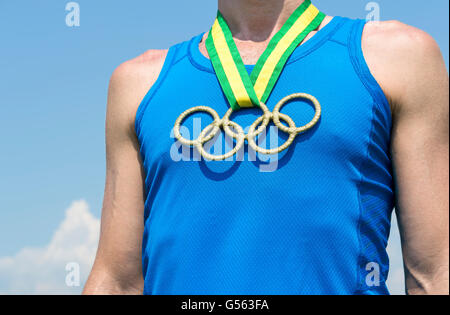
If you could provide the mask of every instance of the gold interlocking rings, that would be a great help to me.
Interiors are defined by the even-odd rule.
[[[242,127],[229,119],[233,111],[231,107],[221,120],[219,116],[215,110],[209,107],[203,106],[199,106],[191,108],[182,113],[175,122],[174,131],[174,137],[184,145],[188,146],[195,147],[203,157],[209,160],[218,161],[224,160],[236,154],[242,147],[246,140],[251,148],[257,152],[262,154],[271,155],[279,153],[288,148],[293,142],[299,133],[303,133],[312,128],[317,124],[321,116],[321,106],[317,99],[313,96],[305,93],[296,93],[282,99],[274,108],[273,112],[270,112],[265,104],[261,103],[260,107],[263,113],[251,126],[246,135]],[[295,122],[288,116],[280,112],[282,108],[285,104],[294,99],[306,99],[311,101],[315,108],[315,116],[309,123],[301,127],[296,127]],[[197,112],[204,112],[210,115],[213,119],[212,123],[202,130],[198,138],[194,140],[189,140],[183,137],[180,132],[181,125],[186,118]],[[279,130],[289,134],[288,140],[282,145],[277,148],[271,149],[260,148],[256,143],[255,138],[266,129],[272,120]],[[221,129],[229,136],[236,140],[236,146],[230,151],[222,155],[214,155],[207,152],[204,148],[204,144],[214,138]],[[284,121],[287,125],[284,124],[280,121]]]

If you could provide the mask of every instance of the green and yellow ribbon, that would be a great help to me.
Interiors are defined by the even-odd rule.
[[[294,12],[282,27],[270,41],[267,48],[261,55],[250,76],[247,72],[230,30],[224,17],[219,12],[206,41],[206,47],[215,71],[223,91],[232,109],[236,110],[243,107],[249,107],[260,106],[261,102],[265,103],[269,97],[288,59],[298,45],[314,30],[320,25],[325,17],[324,13],[320,12],[309,0],[305,0]]]

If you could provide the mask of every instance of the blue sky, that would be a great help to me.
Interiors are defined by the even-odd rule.
[[[64,229],[64,222],[71,218],[66,210],[76,208],[71,213],[81,213],[91,233],[96,234],[94,226],[100,214],[105,173],[104,150],[104,122],[107,86],[110,75],[117,65],[152,48],[165,48],[177,42],[185,40],[209,28],[215,16],[216,0],[177,1],[135,0],[130,1],[80,0],[81,16],[80,27],[70,29],[65,23],[67,1],[59,0],[33,1],[13,0],[0,0],[0,193],[0,273],[1,269],[1,257],[14,257],[24,248],[46,248],[55,238],[55,233]],[[421,1],[415,0],[378,1],[382,20],[396,19],[423,29],[435,38],[443,51],[448,68],[448,1],[438,0]],[[315,0],[315,5],[328,14],[364,18],[368,12],[364,9],[369,1],[353,0]],[[0,275],[0,291],[8,289],[3,282]]]

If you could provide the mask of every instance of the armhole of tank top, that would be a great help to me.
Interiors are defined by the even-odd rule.
[[[363,31],[366,24],[366,20],[356,20],[350,31],[348,39],[348,48],[351,61],[355,71],[363,85],[370,95],[373,101],[372,110],[372,119],[369,136],[369,143],[367,148],[366,157],[370,155],[374,128],[375,109],[381,111],[386,117],[390,129],[392,122],[390,105],[384,92],[372,74],[366,62],[362,48],[362,41]],[[366,289],[362,283],[363,279],[362,272],[366,268],[363,268],[363,251],[362,232],[361,228],[363,220],[363,211],[364,207],[361,196],[361,187],[364,177],[363,172],[366,159],[364,159],[359,168],[361,172],[361,178],[358,184],[358,199],[360,210],[357,229],[359,245],[359,251],[357,263],[356,286],[354,294],[359,295],[370,292],[370,290]]]
[[[164,81],[168,74],[171,67],[178,48],[178,44],[174,46],[170,47],[166,55],[163,65],[159,74],[156,80],[150,88],[139,105],[135,115],[135,126],[134,124],[136,134],[139,138],[140,130],[140,125],[146,109],[154,96]]]
[[[366,24],[366,20],[357,20],[354,24],[350,33],[348,47],[351,60],[355,70],[361,81],[373,99],[375,104],[386,116],[390,128],[392,124],[392,115],[389,102],[385,94],[380,85],[372,74],[364,56],[362,45],[362,39],[364,28]]]

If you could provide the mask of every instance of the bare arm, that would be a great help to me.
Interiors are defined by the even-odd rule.
[[[449,84],[447,71],[440,51],[434,40],[424,32],[397,22],[385,22],[378,25],[373,24],[366,27],[363,43],[364,51],[371,70],[382,86],[390,101],[393,117],[393,125],[391,149],[394,167],[396,190],[396,210],[399,221],[406,277],[407,294],[448,294],[449,290],[449,104]]]
[[[150,86],[154,83],[162,67],[165,55],[165,51],[151,51],[139,57],[123,64],[116,69],[111,79],[108,98],[106,125],[106,155],[107,163],[106,180],[101,222],[101,232],[98,250],[94,265],[84,290],[83,294],[142,294],[143,284],[141,257],[141,242],[144,226],[143,218],[144,206],[144,181],[138,141],[134,129],[135,114],[139,104]]]

